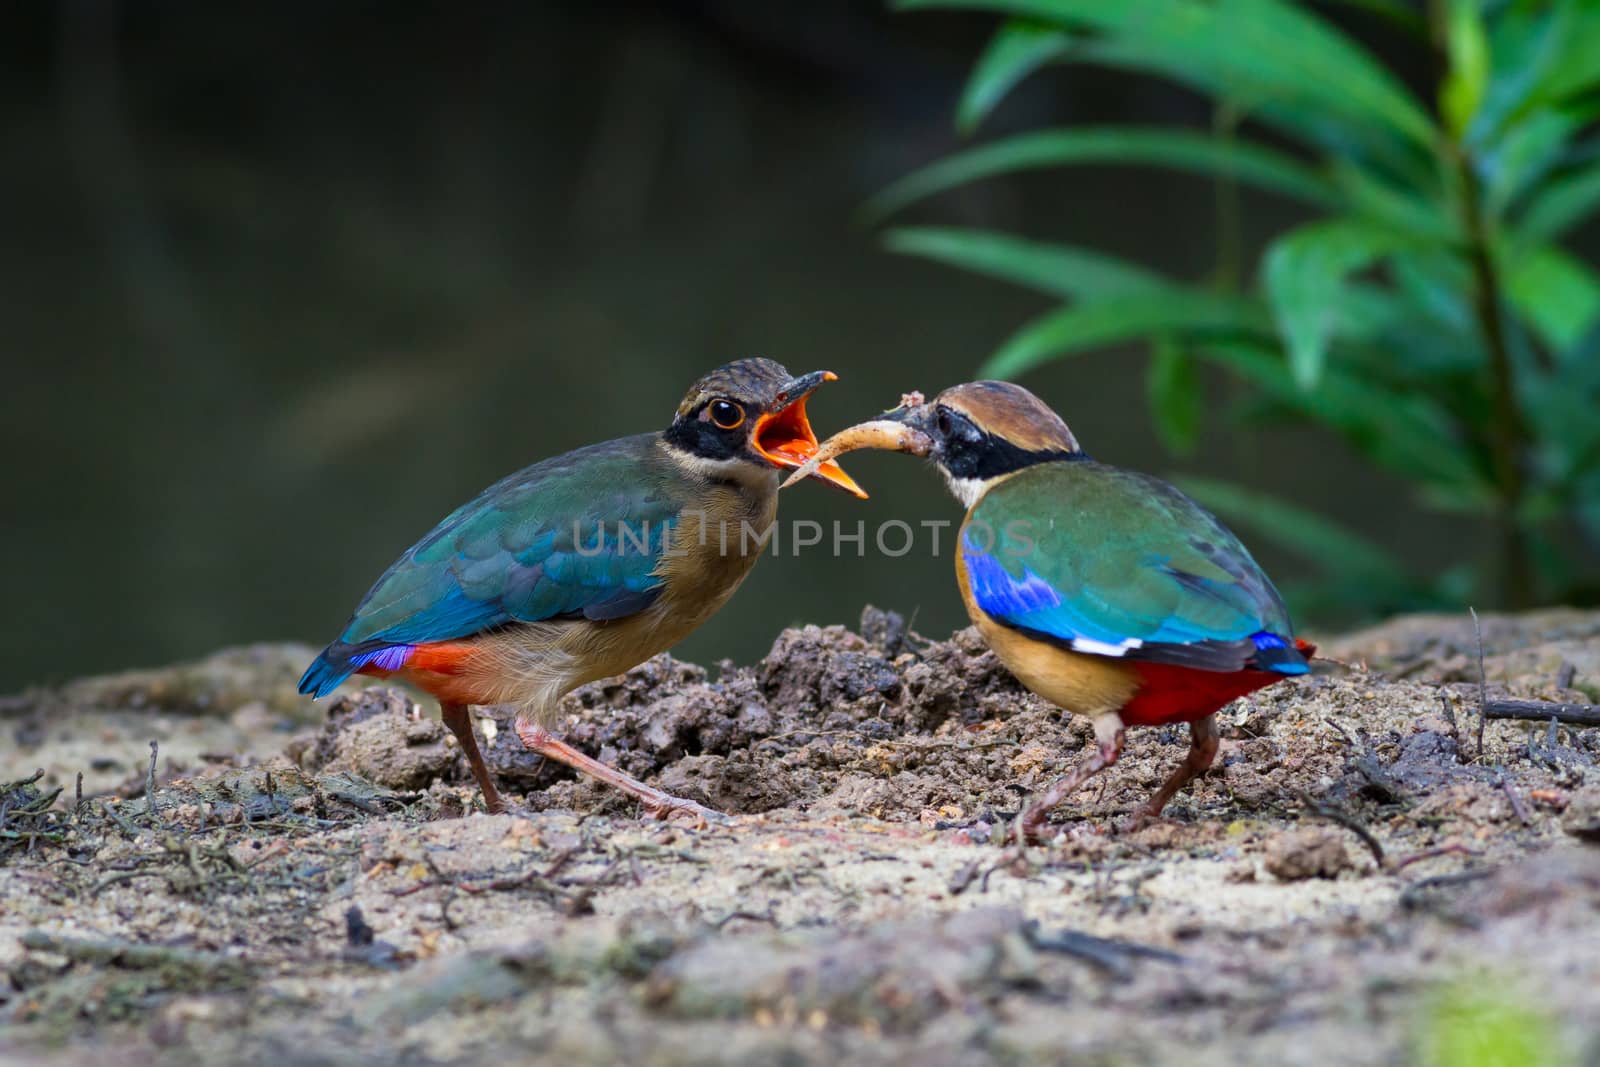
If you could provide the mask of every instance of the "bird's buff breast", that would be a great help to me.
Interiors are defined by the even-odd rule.
[[[559,698],[579,685],[620,674],[681,641],[725,604],[758,561],[762,548],[757,538],[771,527],[777,509],[775,492],[762,500],[745,500],[744,495],[731,490],[710,495],[702,514],[687,511],[676,526],[670,551],[664,554],[653,574],[662,579],[663,594],[648,608],[627,618],[606,621],[564,620],[511,627],[480,637],[468,672],[476,703],[515,704],[524,716],[547,727],[553,726]],[[740,537],[747,526],[752,536]]]
[[[1117,711],[1129,701],[1140,686],[1140,676],[1128,665],[1111,659],[1074,652],[1028,636],[995,621],[975,603],[959,550],[956,554],[956,573],[962,599],[969,616],[990,648],[1026,688],[1063,709],[1082,715],[1095,716]],[[956,542],[961,544],[965,525]]]

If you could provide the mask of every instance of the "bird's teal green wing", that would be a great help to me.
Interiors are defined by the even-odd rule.
[[[660,593],[660,580],[654,572],[683,505],[668,480],[640,477],[654,461],[654,434],[581,449],[535,465],[506,478],[451,514],[389,568],[361,602],[342,635],[306,673],[301,690],[323,695],[365,663],[403,663],[401,650],[419,644],[455,640],[511,623],[565,618],[612,619],[643,611]]]
[[[1214,517],[1165,481],[1083,460],[1045,464],[1027,469],[990,490],[970,513],[959,548],[974,603],[1000,623],[1082,652],[1180,664],[1210,670],[1236,670],[1248,666],[1300,674],[1304,659],[1292,651],[1292,629],[1280,595],[1240,541]]]

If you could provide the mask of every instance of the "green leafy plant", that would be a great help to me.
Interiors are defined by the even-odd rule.
[[[1236,226],[1223,225],[1215,276],[1199,283],[1172,278],[1098,252],[982,230],[911,226],[888,232],[889,248],[1028,286],[1063,302],[1001,343],[980,372],[1012,378],[1054,359],[1119,342],[1149,342],[1149,401],[1164,439],[1177,451],[1191,447],[1202,419],[1197,366],[1212,364],[1246,384],[1252,414],[1312,420],[1344,438],[1372,462],[1414,481],[1421,503],[1492,522],[1496,548],[1477,578],[1460,573],[1412,578],[1387,553],[1324,520],[1228,486],[1192,482],[1195,495],[1237,520],[1294,545],[1316,530],[1324,594],[1387,609],[1485,594],[1511,607],[1570,595],[1584,575],[1570,544],[1600,539],[1600,275],[1559,244],[1600,202],[1600,140],[1590,135],[1600,108],[1600,6],[1585,1],[1433,0],[1427,18],[1392,0],[1346,0],[1349,17],[1371,19],[1438,69],[1431,109],[1359,43],[1307,7],[1279,0],[899,0],[902,9],[977,8],[1009,16],[978,59],[958,108],[959,128],[974,131],[1017,83],[1049,63],[1094,63],[1175,81],[1214,101],[1214,128],[1199,132],[1161,127],[1066,128],[1023,133],[962,151],[900,180],[869,208],[879,218],[964,183],[1026,169],[1094,164],[1145,164],[1208,175],[1217,182],[1221,222],[1236,221],[1241,185],[1303,204],[1313,217],[1270,242],[1249,285],[1239,280]]]

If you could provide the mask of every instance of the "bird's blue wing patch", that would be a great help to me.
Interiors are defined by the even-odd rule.
[[[1212,612],[1209,626],[1173,613],[1152,621],[1118,607],[1116,590],[1085,587],[1070,592],[1060,589],[1020,559],[1008,564],[970,539],[962,539],[962,560],[973,602],[987,615],[1010,627],[1062,643],[1076,651],[1105,656],[1158,659],[1202,665],[1225,647],[1267,652],[1290,649],[1289,643],[1277,634],[1259,629],[1262,622],[1246,612],[1233,610],[1220,614]],[[1304,673],[1303,665],[1296,671],[1292,655],[1281,667],[1276,662],[1270,667],[1285,673]]]
[[[1256,645],[1255,635],[1283,638],[1291,632],[1281,598],[1241,543],[1211,515],[1163,481],[1089,463],[1036,465],[992,488],[972,508],[958,545],[974,608],[1005,625],[1077,651],[1221,671],[1303,659],[1293,648],[1267,649]]]
[[[1198,627],[1177,616],[1163,619],[1153,627],[1118,611],[1106,596],[1084,589],[1071,599],[1025,564],[1018,564],[1016,574],[994,554],[984,552],[969,541],[963,544],[963,560],[974,602],[988,615],[1011,626],[1032,631],[1067,642],[1086,651],[1117,655],[1146,644],[1180,644],[1211,640],[1236,640],[1247,636],[1254,620],[1240,619],[1239,629],[1227,631]]]

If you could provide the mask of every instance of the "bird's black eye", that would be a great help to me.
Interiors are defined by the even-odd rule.
[[[708,406],[708,412],[710,419],[719,427],[726,430],[735,429],[742,424],[745,418],[745,411],[740,405],[729,400],[720,398],[712,401]]]
[[[936,418],[936,428],[938,435],[942,438],[948,438],[951,434],[953,426],[951,416],[947,410],[941,407],[938,410]]]

